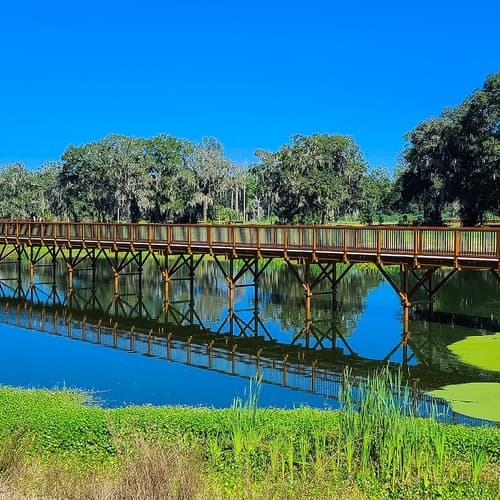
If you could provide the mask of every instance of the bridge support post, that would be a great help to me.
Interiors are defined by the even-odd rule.
[[[304,289],[305,297],[305,320],[308,327],[312,321],[312,295],[313,295],[311,283],[310,267],[310,263],[308,260],[305,265],[305,278],[302,284]]]
[[[398,295],[400,299],[402,307],[402,343],[407,342],[407,338],[409,335],[409,312],[411,304],[410,299],[412,293],[409,289],[408,264],[401,264],[400,269],[400,274],[401,282],[399,286],[380,263],[375,264],[381,273]]]
[[[285,258],[289,268],[304,289],[305,299],[305,317],[306,323],[312,321],[312,298],[314,294],[314,290],[323,280],[329,280],[331,287],[329,292],[317,292],[316,295],[321,294],[332,294],[332,309],[336,310],[338,306],[337,295],[338,285],[352,268],[354,264],[350,262],[339,276],[337,272],[337,262],[324,263],[318,262],[314,262],[321,272],[313,279],[311,275],[311,266],[312,262],[308,260],[305,261],[305,269],[302,277],[297,266],[295,266],[289,258]]]
[[[409,313],[411,302],[410,304],[409,291],[409,285],[408,266],[405,264],[403,264],[401,269],[402,277],[402,290],[400,293],[401,300],[403,308],[403,345],[407,345],[407,340],[406,338],[409,332]]]
[[[35,267],[33,262],[31,259],[28,261],[29,271],[29,287],[31,290],[34,286],[34,281]]]
[[[411,304],[411,300],[417,291],[423,288],[427,293],[429,301],[429,310],[432,311],[432,303],[435,293],[459,270],[456,268],[451,269],[434,287],[432,277],[438,268],[432,268],[426,269],[422,275],[418,275],[415,270],[411,269],[408,264],[403,263],[400,267],[400,282],[399,286],[385,269],[382,263],[376,263],[377,267],[384,277],[396,292],[400,298],[402,306],[402,346],[406,345],[409,339],[409,315]],[[416,283],[410,289],[410,273],[416,279]]]
[[[331,276],[332,280],[331,286],[332,294],[332,308],[335,312],[336,311],[338,306],[337,293],[337,284],[338,286],[337,277],[337,263],[333,261],[332,268]]]
[[[120,268],[118,256],[118,252],[116,250],[114,253],[114,262],[111,267],[112,268],[113,280],[113,297],[115,301],[118,298],[119,294],[119,276]]]
[[[167,309],[169,302],[170,278],[169,274],[167,270],[168,269],[165,269],[161,271],[161,272],[163,288],[163,309]]]
[[[234,259],[230,257],[229,266],[230,266],[229,273],[225,278],[228,285],[228,306],[229,328],[230,328],[229,333],[231,337],[234,335],[234,290],[235,286],[234,267]]]
[[[169,262],[169,255],[166,250],[159,255],[153,252],[149,253],[155,262],[162,276],[163,296],[163,304],[162,311],[166,313],[170,305],[170,286],[172,281],[189,281],[190,293],[190,302],[194,303],[194,284],[193,282],[196,269],[203,259],[204,255],[202,254],[196,258],[193,254],[187,256],[183,255],[179,255],[173,262]],[[184,268],[188,268],[187,277],[181,277],[177,278],[173,276]]]
[[[19,290],[23,290],[22,279],[22,250],[23,250],[22,246],[18,245],[17,247],[16,245],[17,259],[17,272],[18,288]]]
[[[119,296],[119,276],[120,278],[119,272],[114,266],[112,270],[113,272],[113,295],[115,299]]]
[[[68,278],[68,294],[71,295],[73,291],[73,283],[74,269],[73,265],[69,262],[66,263],[67,268]]]

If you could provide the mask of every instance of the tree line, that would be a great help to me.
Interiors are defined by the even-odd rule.
[[[80,146],[69,146],[63,153],[59,162],[51,162],[31,171],[19,163],[0,166],[0,218],[56,218],[64,220],[179,222],[222,221],[262,221],[286,223],[327,223],[344,219],[360,221],[366,223],[381,222],[388,218],[405,220],[405,213],[413,214],[414,221],[427,224],[442,224],[444,216],[460,218],[463,225],[481,224],[488,213],[500,213],[500,72],[487,78],[482,88],[476,91],[457,107],[445,110],[439,117],[426,120],[405,136],[406,144],[399,163],[393,171],[381,167],[369,168],[359,147],[351,136],[321,134],[297,135],[275,152],[256,150],[257,163],[246,166],[238,165],[225,156],[221,142],[214,138],[205,138],[198,143],[167,135],[145,138],[110,135],[101,140]]]

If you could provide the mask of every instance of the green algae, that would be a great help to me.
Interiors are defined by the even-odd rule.
[[[486,383],[470,383],[449,385],[437,390],[431,391],[429,394],[433,396],[442,398],[448,401],[455,412],[474,417],[499,422],[500,420],[500,383],[490,382]]]
[[[437,390],[430,392],[431,395],[445,399],[450,403],[454,411],[470,416],[500,422],[500,383],[492,382],[478,382],[453,385],[449,385]],[[500,333],[478,336],[470,336],[448,346],[448,349],[464,363],[486,370],[500,372]]]
[[[500,371],[500,333],[481,336],[471,336],[452,344],[447,348],[457,356],[465,363],[487,370],[494,371]]]

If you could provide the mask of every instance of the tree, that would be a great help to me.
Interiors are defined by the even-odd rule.
[[[32,195],[32,177],[30,173],[23,164],[16,163],[3,166],[0,170],[0,193],[2,193],[0,200],[0,216],[3,218],[30,218],[38,214],[33,211],[37,208]]]
[[[281,222],[291,221],[305,223],[324,222],[352,212],[360,206],[360,190],[362,178],[366,171],[366,164],[358,147],[350,136],[315,134],[311,136],[296,135],[292,137],[292,144],[283,146],[276,154],[263,151],[256,152],[264,166],[265,174],[274,198],[274,207]]]
[[[194,194],[192,202],[202,208],[202,219],[205,223],[208,220],[209,208],[213,206],[215,202],[221,199],[228,186],[231,163],[224,157],[222,144],[216,138],[203,138],[202,142],[196,145],[188,161],[188,166],[195,175],[197,182],[197,189]]]
[[[485,213],[489,210],[498,211],[500,207],[500,72],[487,78],[482,89],[473,93],[457,110],[452,134],[449,138],[448,143],[451,158],[450,165],[450,188],[451,196],[458,201],[460,206],[459,211],[462,224],[468,226],[477,225],[483,221]]]
[[[0,200],[0,217],[5,218],[48,218],[57,213],[60,200],[57,182],[60,166],[57,162],[44,164],[39,170],[29,170],[23,165],[19,163],[7,165],[0,167],[0,192],[2,196]]]
[[[36,204],[36,215],[45,219],[60,213],[62,205],[61,190],[59,189],[58,180],[62,165],[58,162],[47,162],[38,169],[31,172],[32,182],[32,196]]]
[[[416,202],[423,210],[425,223],[436,224],[441,223],[444,208],[451,203],[458,203],[462,225],[471,226],[481,223],[487,210],[499,210],[500,201],[500,72],[487,78],[482,90],[476,91],[458,107],[444,111],[440,117],[422,122],[406,136],[407,144],[403,153],[404,164],[398,177],[397,184],[400,188],[403,202],[409,203]]]
[[[148,172],[148,163],[143,140],[116,135],[111,135],[100,141],[79,147],[69,146],[62,156],[63,163],[59,178],[65,211],[74,219],[115,220],[125,219],[135,221],[150,207],[151,179]]]
[[[403,156],[406,165],[402,170],[398,179],[398,184],[403,202],[407,204],[414,201],[423,212],[424,223],[431,225],[442,225],[442,216],[445,205],[451,201],[451,195],[446,185],[447,178],[449,174],[450,154],[447,141],[450,136],[455,114],[451,111],[447,111],[439,118],[428,120],[421,123],[411,132],[404,136],[409,145],[405,150]]]
[[[193,153],[193,146],[189,141],[166,135],[160,135],[144,141],[148,162],[148,172],[151,179],[152,198],[151,203],[151,208],[149,216],[151,221],[158,222],[182,219],[191,200],[196,190],[196,184],[195,179],[187,164],[189,156]]]
[[[253,219],[260,220],[265,217],[269,220],[274,209],[274,201],[275,197],[272,188],[270,180],[271,169],[267,166],[265,162],[251,166],[248,172],[247,181],[247,188],[249,200],[249,209]],[[267,155],[268,153],[262,151],[255,153],[258,155]]]
[[[367,223],[372,223],[376,215],[380,220],[383,215],[389,213],[390,200],[393,188],[393,182],[388,172],[385,168],[378,166],[368,172],[362,179],[362,193],[361,216],[362,222]]]

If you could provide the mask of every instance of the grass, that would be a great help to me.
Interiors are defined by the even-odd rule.
[[[361,391],[347,383],[343,395],[343,410],[337,412],[308,409],[284,410],[258,408],[259,384],[253,385],[246,401],[236,400],[231,408],[221,410],[200,408],[166,407],[130,407],[108,410],[85,404],[83,395],[73,392],[59,392],[0,388],[0,494],[12,498],[94,498],[98,499],[159,498],[440,498],[497,498],[500,491],[500,430],[493,428],[473,428],[445,425],[412,416],[408,391],[397,376],[384,373],[370,379]],[[394,389],[401,389],[401,398],[392,397]]]
[[[465,363],[487,370],[500,372],[500,333],[481,336],[471,336],[452,344],[448,348]]]
[[[442,398],[448,401],[455,412],[461,413],[469,416],[493,421],[500,422],[500,383],[492,382],[480,382],[476,383],[469,383],[444,386],[443,388],[432,391],[429,394],[433,396]]]

